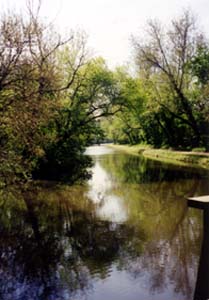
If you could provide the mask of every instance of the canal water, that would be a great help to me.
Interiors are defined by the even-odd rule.
[[[105,146],[91,146],[85,153],[93,158],[94,164],[91,170],[92,176],[86,184],[72,186],[52,184],[48,182],[34,183],[24,191],[13,188],[6,192],[2,191],[0,197],[0,299],[5,300],[130,300],[193,300],[203,237],[203,212],[199,209],[188,207],[187,197],[209,194],[209,175],[207,171],[169,165],[113,150]]]

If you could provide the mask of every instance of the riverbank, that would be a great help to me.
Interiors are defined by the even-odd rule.
[[[209,153],[199,152],[173,151],[175,150],[153,149],[148,145],[136,145],[132,146],[128,145],[120,145],[110,144],[112,145],[108,145],[108,146],[117,150],[125,151],[126,152],[135,155],[142,155],[145,157],[152,159],[169,163],[188,166],[202,168],[209,169]]]

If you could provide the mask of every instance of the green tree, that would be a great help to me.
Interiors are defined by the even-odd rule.
[[[79,70],[76,75],[73,83],[69,89],[65,90],[62,94],[61,106],[57,111],[57,115],[52,121],[50,131],[54,132],[54,139],[44,147],[45,156],[40,159],[36,175],[44,178],[63,179],[71,182],[82,177],[89,176],[85,169],[90,163],[88,158],[83,155],[86,146],[103,134],[97,121],[104,117],[115,114],[120,108],[120,94],[116,82],[112,73],[107,67],[103,59],[90,59],[85,55],[78,56],[83,58],[83,63],[79,62],[80,66]],[[62,66],[65,66],[64,75],[68,77],[69,68],[68,64],[70,60],[72,68],[72,59],[70,59],[72,52],[67,47],[60,56]]]
[[[93,125],[87,122],[84,130],[78,134],[78,128],[85,113],[85,105],[72,100],[76,97],[86,75],[82,68],[86,63],[86,53],[85,40],[82,35],[71,33],[69,38],[64,39],[48,25],[41,22],[38,15],[40,7],[35,12],[29,5],[27,18],[21,15],[11,14],[2,15],[0,21],[0,119],[0,159],[1,165],[0,169],[1,177],[6,182],[16,178],[28,179],[40,165],[40,160],[47,161],[48,145],[63,144],[62,155],[69,156],[65,145],[67,141],[63,141],[67,131],[71,127],[69,136],[72,147],[73,158],[79,155],[79,148],[83,147],[86,134]],[[69,52],[68,61],[60,65],[61,49],[68,45]],[[65,105],[67,92],[71,99],[69,107]],[[69,122],[67,130],[64,121]],[[59,121],[62,117],[64,120]]]
[[[209,46],[207,40],[206,42],[202,36],[199,45],[196,52],[188,64],[188,69],[194,77],[195,82],[194,87],[195,85],[196,106],[195,104],[196,113],[198,117],[200,128],[201,133],[205,148],[208,150],[209,148],[209,117],[208,119],[209,111],[209,105],[208,103],[209,91]]]
[[[182,138],[183,142],[183,146],[199,146],[202,142],[201,132],[197,115],[195,114],[196,104],[194,90],[194,79],[188,71],[187,66],[196,52],[200,41],[200,34],[195,29],[195,21],[190,12],[186,11],[181,17],[176,20],[172,20],[170,28],[165,31],[161,25],[157,22],[152,21],[148,23],[148,38],[145,43],[139,39],[135,38],[134,43],[136,58],[136,62],[141,74],[143,73],[146,79],[152,86],[152,92],[154,104],[159,107],[159,112],[163,112],[160,119],[162,120],[161,128],[166,127],[166,120],[161,118],[165,115],[170,116],[175,122],[176,126],[175,130],[180,129],[178,136],[184,132]],[[172,132],[168,132],[176,141],[176,147],[180,139],[175,137]],[[158,117],[161,115],[158,113]]]
[[[140,142],[144,140],[143,135],[142,124],[141,120],[142,116],[145,106],[145,100],[146,96],[144,92],[142,87],[141,80],[137,78],[133,78],[129,73],[127,69],[123,67],[120,67],[114,72],[114,76],[117,83],[118,88],[120,92],[120,102],[121,108],[117,114],[109,118],[109,120],[103,122],[102,126],[104,130],[108,132],[107,137],[115,142],[135,144]]]
[[[0,93],[0,138],[1,136],[0,148],[1,166],[0,171],[6,179],[13,174],[20,175],[24,177],[28,176],[36,163],[36,158],[43,155],[42,146],[48,140],[42,129],[53,115],[56,104],[56,90],[60,88],[57,76],[55,57],[56,51],[62,44],[60,37],[47,28],[34,15],[29,8],[27,21],[21,16],[13,14],[1,16],[0,23]]]

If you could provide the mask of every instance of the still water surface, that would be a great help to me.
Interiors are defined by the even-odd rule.
[[[34,184],[27,192],[12,190],[0,196],[0,299],[5,300],[115,300],[193,300],[202,240],[202,210],[189,208],[185,198],[189,196],[209,194],[209,172],[170,166],[112,150],[104,146],[92,146],[85,152],[93,157],[92,177],[84,186],[72,186],[54,185],[47,183]]]

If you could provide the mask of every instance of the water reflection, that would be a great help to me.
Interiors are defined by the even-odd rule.
[[[91,200],[97,205],[97,214],[100,218],[116,222],[124,222],[127,218],[127,214],[126,207],[124,207],[123,199],[113,194],[112,192],[114,184],[114,179],[102,168],[101,164],[98,160],[95,162],[94,171],[91,180],[89,180],[89,190],[88,195]]]
[[[35,188],[22,194],[22,198],[16,199],[16,203],[9,199],[0,206],[5,205],[4,212],[1,216],[1,240],[0,251],[1,255],[0,288],[1,299],[76,299],[82,299],[84,293],[92,288],[92,281],[108,277],[111,270],[111,264],[116,260],[120,260],[126,252],[128,256],[137,256],[141,253],[135,249],[133,238],[134,228],[129,226],[98,219],[95,213],[95,206],[85,196],[85,190],[62,188],[58,188],[52,190]],[[144,235],[142,231],[139,238],[144,239]],[[5,219],[5,212],[8,217]]]
[[[198,272],[197,277],[195,291],[193,300],[205,300],[209,299],[209,246],[209,204],[207,203],[196,202],[192,200],[189,200],[188,203],[189,206],[202,210],[203,214],[203,236],[202,247],[199,262]]]
[[[116,153],[107,153],[104,148],[91,148],[91,155],[96,154],[94,158],[95,164],[92,170],[93,176],[86,186],[54,186],[47,183],[32,185],[25,190],[1,191],[0,203],[0,299],[5,300],[39,299],[48,300],[57,299],[90,300],[123,299],[136,300],[140,299],[171,300],[191,299],[194,293],[202,234],[201,212],[192,208],[188,208],[185,197],[206,193],[208,189],[205,178],[207,174],[194,171],[190,172],[182,168],[174,170],[170,167],[143,160],[134,156]]]

